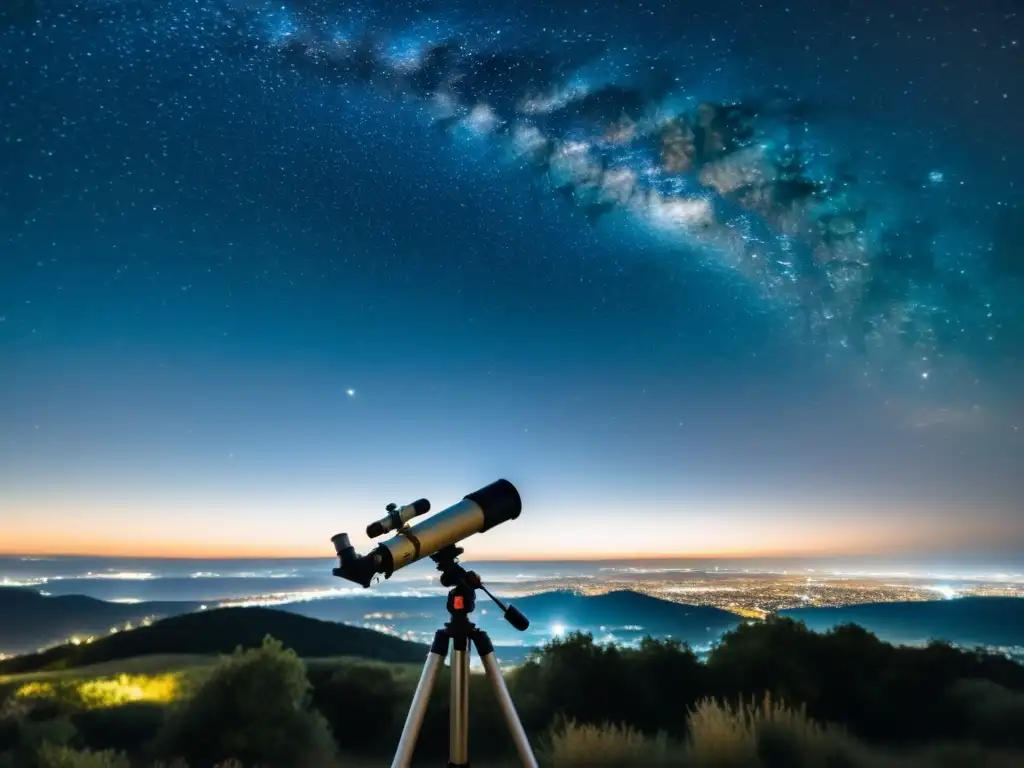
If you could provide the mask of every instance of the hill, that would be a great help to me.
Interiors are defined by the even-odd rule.
[[[832,608],[812,608],[781,611],[782,615],[802,621],[812,630],[824,631],[841,624],[850,623],[858,624],[887,642],[911,645],[921,644],[933,639],[945,640],[966,647],[982,646],[995,647],[1024,646],[1024,598],[977,598],[971,597],[935,601],[863,604]]]
[[[558,623],[573,629],[605,626],[609,631],[623,632],[625,627],[634,628],[625,631],[642,635],[671,635],[697,642],[706,642],[737,625],[740,620],[735,614],[712,607],[676,603],[629,590],[621,590],[598,595],[588,596],[566,591],[542,593],[517,600],[517,606],[537,621],[545,624]]]
[[[740,621],[735,615],[715,608],[677,604],[627,590],[586,597],[566,590],[538,594],[516,599],[514,604],[532,620],[528,633],[518,633],[502,620],[496,607],[481,594],[473,619],[491,635],[503,663],[516,663],[556,634],[574,630],[589,632],[602,639],[610,635],[621,641],[635,640],[646,634],[677,637],[696,646],[706,646]],[[0,626],[0,649],[7,653],[31,653],[41,647],[63,645],[72,636],[99,638],[73,654],[75,667],[99,652],[94,648],[122,647],[124,633],[110,635],[110,629],[130,622],[137,626],[144,621],[186,616],[199,611],[200,604],[193,602],[155,602],[121,605],[83,596],[49,597],[27,588],[0,588],[0,615],[14,618]],[[282,613],[339,624],[388,625],[428,637],[448,619],[443,597],[366,597],[303,601],[277,606],[274,614]],[[146,653],[206,653],[232,649],[240,640],[234,640],[225,648],[198,650],[183,640],[168,648],[166,644]],[[35,655],[32,665],[48,665],[72,656],[66,647]],[[223,615],[221,610],[202,612],[204,617]],[[210,617],[191,621],[210,622]],[[130,633],[136,639],[140,628]]]
[[[199,610],[199,603],[187,602],[147,602],[131,604],[108,602],[80,595],[60,596],[46,596],[33,589],[14,587],[0,587],[0,616],[6,617],[0,624],[0,653],[13,654],[32,652],[39,648],[67,642],[72,636],[87,637],[108,635],[112,627],[123,627],[126,623],[139,624],[146,619],[155,620]]]
[[[423,662],[427,650],[424,646],[367,629],[313,619],[282,611],[260,608],[226,608],[187,614],[166,619],[149,626],[108,636],[88,644],[59,646],[40,653],[17,657],[0,662],[0,674],[14,674],[75,667],[151,655],[209,655],[230,653],[237,647],[258,647],[268,633],[304,657],[353,656],[392,662]]]
[[[541,645],[556,634],[576,630],[593,633],[599,639],[610,634],[622,641],[637,639],[645,635],[660,636],[670,635],[696,646],[706,645],[739,624],[741,619],[735,614],[712,607],[681,604],[630,591],[625,590],[588,596],[566,591],[552,591],[511,600],[532,622],[527,633],[518,633],[502,620],[497,607],[481,594],[478,598],[474,621],[490,634],[497,647],[514,644]],[[423,597],[338,598],[287,604],[278,607],[283,610],[325,620],[353,622],[389,620],[405,630],[429,633],[444,623],[448,617],[443,596]],[[504,650],[502,660],[509,654]]]

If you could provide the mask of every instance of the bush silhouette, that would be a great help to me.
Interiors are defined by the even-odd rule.
[[[682,730],[690,704],[708,693],[708,681],[707,670],[690,648],[677,640],[659,640],[644,638],[636,651],[627,651],[624,655],[629,692],[631,696],[629,722],[647,733],[665,732],[675,734]]]
[[[358,664],[346,664],[335,671],[326,682],[316,688],[313,697],[314,704],[326,719],[338,743],[342,748],[351,749],[364,748],[368,744],[384,741],[394,733],[400,689],[390,669],[382,665]]]
[[[302,661],[278,642],[268,637],[259,649],[240,650],[222,660],[193,696],[173,708],[157,738],[155,750],[160,757],[181,757],[193,765],[210,765],[235,757],[245,764],[260,764],[280,767],[322,765],[333,759],[334,745],[326,720],[311,705],[311,687]]]
[[[166,706],[158,704],[139,702],[108,708],[85,710],[71,714],[71,720],[80,735],[81,743],[87,748],[99,751],[113,749],[134,752],[140,751],[155,738],[164,722]]]
[[[677,641],[645,638],[637,650],[595,643],[591,634],[571,633],[565,638],[552,641],[512,674],[510,687],[526,727],[536,732],[546,729],[555,717],[562,716],[578,724],[626,723],[648,734],[664,731],[680,735],[685,728],[686,710],[707,690],[706,671],[690,649]]]
[[[923,648],[891,646],[857,625],[845,625],[821,635],[790,619],[776,617],[762,623],[744,625],[724,635],[703,665],[686,646],[669,641],[644,640],[637,649],[600,646],[590,635],[576,634],[551,642],[514,673],[509,683],[527,729],[538,735],[559,715],[579,726],[624,725],[650,736],[662,731],[674,738],[686,735],[687,711],[706,695],[743,710],[741,705],[766,695],[801,706],[812,721],[844,724],[853,734],[881,744],[918,743],[939,739],[976,739],[987,745],[1024,746],[1024,668],[1008,659],[987,653],[964,651],[936,641]],[[786,739],[766,726],[766,744],[778,754],[786,753]]]
[[[45,768],[41,763],[41,751],[48,746],[59,747],[68,746],[75,741],[77,734],[74,727],[68,718],[60,714],[41,719],[38,711],[29,711],[13,718],[13,728],[7,748],[0,757],[0,768]]]
[[[950,697],[949,693],[961,679],[985,679],[1013,690],[1024,690],[1024,667],[989,654],[958,650],[946,643],[934,642],[923,648],[891,646],[858,626],[846,625],[820,635],[810,631],[803,624],[787,619],[771,619],[762,624],[742,626],[724,636],[709,657],[707,667],[715,694],[731,702],[768,693],[776,698],[805,705],[810,716],[820,721],[845,723],[857,735],[881,742],[915,742],[937,737],[952,738],[972,736],[965,710],[967,702]]]
[[[963,716],[969,737],[983,743],[1001,746],[1024,746],[1024,693],[1011,690],[999,684],[983,679],[966,679],[953,684],[948,693],[952,709]]]

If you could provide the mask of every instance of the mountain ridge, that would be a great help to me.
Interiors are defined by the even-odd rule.
[[[0,626],[0,653],[20,654],[66,642],[73,636],[88,637],[108,634],[112,627],[127,623],[138,624],[150,617],[154,620],[196,611],[202,604],[195,601],[162,601],[131,603],[118,603],[82,595],[46,596],[35,588],[2,586],[0,590],[0,616],[17,618],[13,621],[4,621]]]
[[[612,632],[620,640],[636,639],[648,633],[655,636],[670,635],[693,645],[707,645],[725,631],[736,627],[743,619],[735,614],[715,607],[677,603],[630,590],[622,590],[594,595],[585,595],[569,590],[555,590],[508,600],[530,620],[532,626],[524,633],[516,632],[500,618],[500,610],[483,595],[478,597],[472,620],[490,634],[495,645],[529,644],[539,646],[552,637],[574,630],[588,631],[600,638]],[[367,615],[388,616],[405,630],[430,634],[448,619],[444,596],[432,597],[383,596],[374,600],[371,609],[364,601],[343,597],[279,605],[279,609],[323,620],[350,622],[362,622]]]
[[[963,646],[1024,646],[1024,598],[995,596],[991,597],[971,597],[907,602],[883,602],[831,607],[804,608],[779,611],[780,615],[803,621],[810,629],[821,632],[843,623],[855,623],[874,633],[881,639],[898,644],[919,644],[934,639],[945,640]]]
[[[427,652],[426,646],[369,629],[313,619],[284,611],[255,607],[241,607],[192,612],[168,618],[130,631],[113,634],[86,644],[66,644],[40,652],[0,661],[0,674],[14,674],[77,667],[150,655],[213,655],[230,653],[237,647],[258,647],[269,634],[302,657],[354,656],[391,662],[422,662]]]

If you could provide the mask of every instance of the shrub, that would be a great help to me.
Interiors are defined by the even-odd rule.
[[[327,722],[311,705],[311,687],[306,676],[304,664],[294,653],[268,637],[259,649],[239,650],[222,660],[192,697],[172,707],[166,722],[158,735],[155,751],[161,757],[181,756],[192,764],[209,765],[236,757],[245,764],[263,764],[283,768],[291,766],[322,765],[332,761],[335,748]]]
[[[17,687],[15,684],[9,683],[0,683],[0,714],[4,711],[9,701],[13,700]]]
[[[313,702],[326,719],[339,745],[348,749],[357,749],[386,740],[394,732],[398,703],[401,698],[398,686],[390,669],[382,665],[352,663],[345,664],[336,670],[325,684],[316,688],[313,694]]]
[[[12,736],[7,749],[0,757],[0,768],[41,768],[40,755],[44,747],[51,746],[64,747],[73,742],[77,735],[74,727],[68,718],[61,716],[38,720],[30,716],[25,716],[15,720]]]
[[[19,722],[16,716],[11,713],[5,713],[0,716],[0,754],[15,748],[19,739]]]
[[[1024,756],[1019,752],[1002,751],[970,743],[948,744],[932,745],[909,757],[905,764],[906,768],[1020,768],[1024,763]]]
[[[632,697],[629,706],[629,722],[648,734],[664,731],[681,736],[688,711],[692,704],[708,694],[707,669],[688,646],[675,639],[657,640],[645,636],[637,650],[627,650],[623,656],[629,688],[626,693]]]
[[[644,733],[652,734],[662,731],[682,736],[687,709],[706,689],[706,672],[690,649],[676,641],[644,640],[638,650],[596,643],[591,634],[573,633],[564,638],[552,641],[511,675],[509,686],[527,729],[536,732],[546,729],[557,715],[579,724],[628,723]]]
[[[167,709],[164,705],[141,702],[113,707],[76,712],[70,718],[78,731],[83,746],[96,750],[115,749],[135,753],[140,751],[155,738],[164,722]]]
[[[990,681],[980,679],[960,680],[950,688],[949,697],[955,710],[963,713],[968,735],[985,743],[1004,746],[1024,746],[1024,694],[1010,690]]]
[[[857,735],[873,741],[908,744],[938,737],[967,738],[973,735],[963,700],[948,694],[960,679],[969,678],[988,680],[1012,690],[1024,690],[1024,667],[990,654],[960,651],[946,643],[934,642],[923,648],[891,646],[859,626],[845,625],[820,635],[791,620],[774,618],[760,624],[744,625],[725,635],[709,656],[708,665],[714,696],[735,703],[747,697],[769,693],[779,699],[804,704],[810,717],[820,721],[844,723]]]

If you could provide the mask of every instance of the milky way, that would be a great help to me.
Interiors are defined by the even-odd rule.
[[[886,186],[866,182],[857,167],[816,135],[819,118],[831,108],[779,87],[703,100],[688,91],[672,57],[650,50],[625,73],[609,63],[616,57],[602,41],[535,34],[504,35],[484,21],[427,17],[410,26],[336,4],[293,1],[285,4],[220,0],[214,3],[172,5],[93,3],[88,7],[115,25],[139,25],[124,38],[197,38],[226,57],[274,62],[325,89],[368,88],[402,102],[418,103],[434,126],[455,138],[474,137],[500,148],[509,173],[527,173],[535,190],[577,208],[598,232],[611,217],[625,217],[647,230],[650,236],[678,246],[679,260],[699,258],[710,268],[735,274],[755,285],[763,301],[790,317],[795,334],[829,353],[863,361],[865,375],[892,371],[924,381],[971,369],[963,359],[1012,344],[1014,303],[1008,288],[1024,274],[1016,243],[1020,228],[1015,212],[997,218],[996,230],[966,235],[918,202],[946,183],[941,169],[919,179],[888,178]],[[39,8],[23,1],[14,12],[17,23],[32,25]],[[135,41],[124,55],[146,56],[145,44]]]

